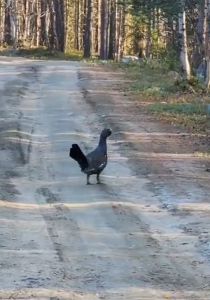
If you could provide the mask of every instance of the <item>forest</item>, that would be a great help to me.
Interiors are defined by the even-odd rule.
[[[20,55],[24,56],[45,51],[45,55],[56,55],[60,57],[87,60],[94,60],[119,63],[132,61],[124,69],[133,81],[126,90],[133,94],[140,94],[156,100],[155,104],[148,106],[151,112],[160,113],[168,118],[169,112],[176,121],[179,113],[179,122],[186,124],[190,123],[190,127],[206,130],[208,123],[209,98],[208,94],[210,82],[210,0],[179,0],[175,1],[167,0],[4,0],[0,0],[0,49],[18,49]],[[163,100],[172,103],[171,109],[159,103]],[[143,67],[144,71],[140,72]]]
[[[104,60],[108,59],[119,60],[125,54],[137,55],[141,58],[164,58],[169,60],[170,68],[173,69],[176,60],[181,63],[181,70],[186,78],[198,73],[205,77],[207,85],[209,84],[208,68],[209,50],[210,0],[179,0],[175,1],[167,0],[5,0],[1,0],[0,9],[0,46],[5,47],[11,45],[15,47],[42,47],[63,52],[77,51],[87,58],[95,56]]]

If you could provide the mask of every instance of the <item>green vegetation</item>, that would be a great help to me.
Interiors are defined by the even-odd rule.
[[[132,82],[129,82],[125,85],[123,85],[123,89],[127,94],[131,95],[138,100],[140,105],[142,104],[147,111],[157,117],[158,120],[174,123],[178,123],[194,132],[206,132],[210,125],[210,116],[208,113],[206,104],[210,103],[209,94],[205,87],[197,78],[193,77],[187,82],[175,71],[170,71],[171,65],[170,61],[159,59],[155,59],[151,60],[145,60],[141,62],[123,63],[109,63],[108,66],[113,69],[123,70],[127,78],[131,79]],[[174,69],[177,70],[178,66],[174,62]]]
[[[0,49],[0,55],[7,56],[14,56],[15,53],[19,56],[31,59],[35,59],[46,60],[50,59],[59,60],[69,60],[78,61],[82,60],[83,56],[82,57],[82,52],[76,51],[78,50],[73,50],[69,52],[65,53],[55,50],[51,50],[45,47],[41,47],[35,48],[36,47],[26,48],[22,48],[22,47],[16,51],[8,51],[8,49],[4,48]]]

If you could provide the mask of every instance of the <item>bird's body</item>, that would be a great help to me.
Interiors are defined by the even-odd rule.
[[[106,166],[108,161],[107,152],[107,145],[106,141],[107,137],[111,135],[111,130],[109,129],[104,129],[101,133],[99,143],[97,147],[91,152],[86,155],[85,155],[77,144],[72,144],[72,146],[70,149],[69,156],[76,161],[77,161],[81,169],[81,171],[87,175],[87,184],[90,184],[89,180],[90,176],[95,174],[97,177],[97,183],[100,183],[99,176]]]

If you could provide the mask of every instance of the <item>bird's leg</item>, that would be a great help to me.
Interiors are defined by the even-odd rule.
[[[90,176],[91,175],[87,175],[87,185],[91,185],[90,180],[89,182]]]
[[[97,174],[96,178],[97,180],[97,184],[100,184],[101,183],[99,177],[100,174]]]

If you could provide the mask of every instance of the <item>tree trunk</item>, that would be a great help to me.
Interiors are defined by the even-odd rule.
[[[106,3],[106,30],[105,28],[106,36],[106,53],[108,59],[109,40],[109,35],[110,19],[110,0],[108,0]]]
[[[118,62],[120,59],[120,53],[121,37],[121,15],[122,11],[121,6],[118,5],[120,4],[117,4],[116,9],[116,26],[115,35],[116,39],[115,46],[115,56]]]
[[[80,0],[75,0],[75,49],[80,50],[80,25],[81,21],[80,19],[81,15],[80,10]]]
[[[146,46],[146,57],[148,57],[148,59],[151,55],[152,38],[152,11],[150,8],[149,10],[148,23],[147,27],[147,31]]]
[[[16,11],[13,16],[12,9],[12,0],[10,0],[8,1],[10,9],[9,14],[10,22],[11,38],[12,43],[14,43],[16,39],[16,26],[15,22],[14,17],[16,13]]]
[[[205,82],[208,89],[209,89],[210,85],[210,0],[207,0],[207,29],[206,44],[206,80]]]
[[[203,0],[200,2],[199,9],[199,13],[197,25],[197,39],[194,52],[193,55],[192,61],[194,69],[196,70],[202,62],[204,57],[205,57],[205,39],[207,28],[206,29],[207,19],[206,21],[207,15],[207,0]]]
[[[100,59],[105,60],[107,59],[107,40],[106,42],[107,34],[106,30],[107,28],[107,0],[101,0],[101,20],[100,37],[100,42],[101,40],[100,49]]]
[[[115,42],[116,36],[115,38],[116,28],[116,4],[115,0],[111,0],[110,16],[110,20],[109,37],[109,44],[108,59],[114,59],[115,57]]]
[[[121,31],[120,29],[121,33],[120,48],[119,54],[120,52],[120,57],[122,57],[124,52],[125,36],[125,20],[126,14],[125,10],[126,0],[123,0],[123,4],[121,8],[121,16],[120,23]]]
[[[84,42],[84,57],[86,58],[90,57],[91,53],[90,54],[92,38],[91,27],[92,5],[92,0],[87,0],[87,14],[85,27]]]
[[[186,31],[186,19],[185,4],[185,0],[181,0],[181,10],[179,14],[179,20],[178,18],[179,24],[179,41],[180,59],[184,78],[187,80],[190,78],[190,66],[188,56],[187,38]]]
[[[46,2],[45,0],[41,0],[41,45],[46,46],[49,48],[49,44],[48,27],[48,23],[49,7]]]
[[[98,52],[97,52],[100,57],[101,41],[101,0],[98,0],[98,18],[97,33],[97,48]]]
[[[55,9],[54,0],[49,0],[50,14],[50,50],[52,51],[54,49],[58,50],[59,49],[58,44],[58,40],[56,24],[56,16]]]
[[[36,42],[36,46],[39,47],[41,39],[41,4],[39,0],[37,3],[37,33]]]
[[[5,16],[4,33],[4,39],[6,44],[11,45],[12,41],[11,34],[11,30],[10,13],[11,1],[9,0],[5,0]]]

